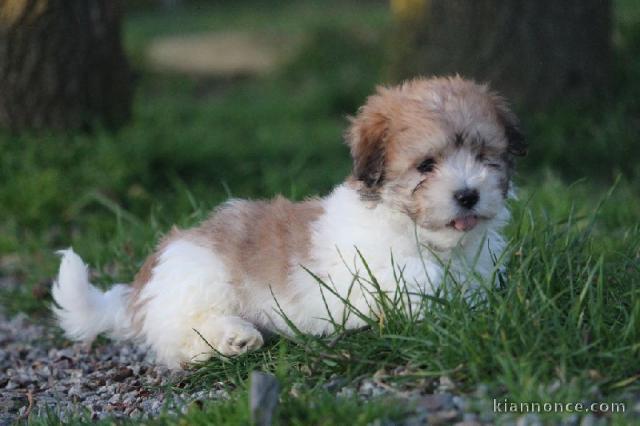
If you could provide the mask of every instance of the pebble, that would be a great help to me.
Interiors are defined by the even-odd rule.
[[[453,396],[449,394],[434,394],[432,395],[426,395],[419,401],[419,405],[423,408],[428,412],[434,412],[446,410],[453,408]]]
[[[279,399],[280,388],[280,384],[276,377],[271,374],[256,371],[250,373],[250,382],[249,401],[252,423],[257,426],[270,426],[272,423],[272,418]]]
[[[358,390],[358,396],[365,398],[374,398],[382,396],[388,393],[388,391],[377,384],[373,381],[369,379],[364,379],[361,383]]]

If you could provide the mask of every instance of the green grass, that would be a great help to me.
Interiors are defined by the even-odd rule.
[[[389,24],[384,3],[364,7],[336,1],[327,6],[319,3],[279,2],[277,6],[215,4],[187,7],[175,13],[132,11],[125,24],[125,42],[141,75],[131,123],[115,133],[0,136],[0,275],[21,285],[0,292],[1,302],[10,313],[25,311],[36,317],[46,315],[49,285],[58,265],[54,250],[72,245],[95,270],[98,284],[129,281],[159,236],[174,224],[188,227],[204,217],[209,209],[229,197],[269,197],[279,193],[295,199],[326,193],[348,173],[351,161],[341,139],[347,120],[380,79],[384,65],[384,30]],[[376,419],[398,420],[408,409],[386,399],[364,403],[351,398],[338,398],[322,386],[339,376],[348,384],[372,374],[395,388],[432,390],[441,376],[451,377],[458,393],[478,396],[478,408],[488,398],[508,398],[513,401],[627,400],[640,393],[640,220],[640,146],[636,141],[640,130],[640,15],[633,1],[616,1],[616,31],[615,82],[611,98],[585,105],[559,104],[541,114],[522,117],[531,145],[531,155],[520,162],[519,199],[513,202],[513,220],[506,232],[511,244],[505,284],[500,289],[489,291],[486,301],[472,306],[454,292],[441,301],[428,301],[424,321],[408,318],[392,307],[366,330],[336,339],[300,336],[292,340],[278,339],[258,352],[223,362],[216,360],[195,366],[185,385],[196,390],[221,380],[229,385],[231,399],[193,407],[179,419],[166,415],[156,422],[248,424],[246,377],[254,369],[274,372],[284,387],[277,417],[280,424],[367,424]],[[143,67],[142,49],[155,34],[226,29],[272,29],[304,35],[305,48],[273,77],[230,84],[149,74]],[[34,423],[56,423],[54,417],[33,419]]]
[[[289,393],[284,393],[280,400],[274,419],[276,424],[299,425],[324,425],[328,426],[341,424],[360,425],[364,426],[376,421],[384,421],[391,422],[400,420],[410,411],[393,400],[377,400],[366,402],[359,401],[354,398],[337,398],[327,391],[320,389],[311,390],[305,389],[293,396]],[[248,394],[246,388],[236,392],[231,400],[216,404],[208,404],[203,407],[194,406],[186,413],[184,421],[192,425],[209,425],[213,424],[236,425],[250,425],[250,417],[248,409]],[[175,424],[175,417],[168,416],[153,423],[164,424]]]

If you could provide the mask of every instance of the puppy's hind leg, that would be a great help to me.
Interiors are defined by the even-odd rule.
[[[212,316],[207,321],[203,321],[200,326],[194,328],[194,336],[190,346],[189,344],[187,357],[194,361],[202,361],[207,359],[214,355],[216,351],[225,356],[232,356],[255,350],[261,347],[264,342],[262,335],[253,324],[237,316]]]

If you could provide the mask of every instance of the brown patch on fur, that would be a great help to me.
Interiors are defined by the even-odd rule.
[[[407,156],[403,151],[407,150],[412,151],[403,141],[414,138],[417,133],[423,132],[427,134],[431,131],[434,124],[427,115],[421,114],[423,107],[419,102],[406,96],[397,88],[390,89],[379,87],[376,94],[368,98],[366,103],[359,111],[356,117],[351,119],[351,126],[346,134],[346,142],[350,147],[353,160],[353,177],[364,183],[361,193],[363,200],[376,200],[379,195],[379,190],[385,182],[394,178],[394,171],[407,166],[405,159],[416,152],[412,152]],[[416,160],[415,155],[411,160]]]
[[[353,120],[353,124],[348,133],[347,138],[349,142],[354,163],[353,168],[353,173],[356,178],[364,183],[368,188],[373,189],[380,186],[384,179],[385,147],[389,130],[388,117],[381,111],[376,111],[368,104],[362,108],[357,118]]]
[[[294,203],[282,197],[278,197],[271,201],[255,201],[233,200],[221,206],[213,212],[211,216],[196,228],[181,230],[175,227],[161,240],[156,249],[146,260],[134,278],[129,304],[132,320],[132,329],[136,332],[141,329],[143,318],[143,310],[146,300],[140,298],[141,291],[151,279],[155,268],[163,251],[170,243],[179,239],[185,239],[212,250],[220,257],[228,268],[232,283],[238,285],[241,291],[252,291],[241,287],[248,279],[272,286],[276,290],[286,285],[291,268],[307,262],[310,256],[311,231],[310,226],[324,211],[318,199],[312,199],[299,203]]]
[[[232,282],[239,285],[250,280],[272,286],[276,290],[287,284],[291,268],[308,262],[310,256],[311,234],[310,225],[324,212],[319,199],[311,199],[297,204],[279,196],[270,201],[255,201],[233,200],[219,207],[210,218],[194,229],[185,231],[185,237],[195,243],[210,247],[222,258],[229,270]]]
[[[132,288],[137,292],[141,291],[142,289],[151,278],[153,270],[156,267],[158,259],[158,252],[155,252],[147,257],[141,268],[135,276],[132,284]]]

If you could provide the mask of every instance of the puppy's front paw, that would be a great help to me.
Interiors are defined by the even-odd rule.
[[[256,329],[252,327],[235,327],[226,331],[223,339],[218,349],[223,355],[230,356],[236,355],[255,350],[261,347],[264,342],[261,333]]]

